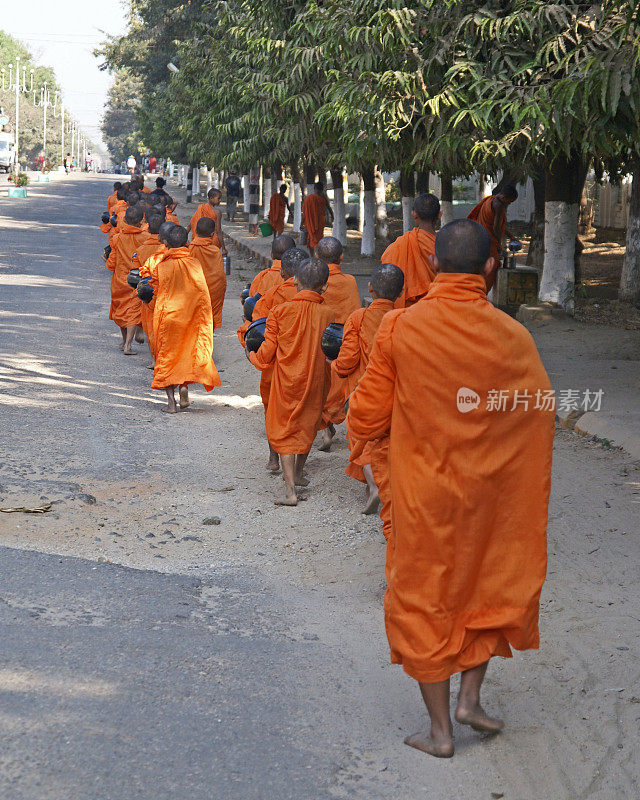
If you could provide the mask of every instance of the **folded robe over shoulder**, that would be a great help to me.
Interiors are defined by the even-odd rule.
[[[416,227],[397,238],[395,242],[388,246],[382,255],[381,262],[393,264],[401,269],[404,275],[404,282],[403,291],[395,304],[396,308],[408,307],[414,304],[426,294],[436,274],[429,262],[429,257],[435,254],[435,235]]]
[[[307,233],[307,245],[312,251],[324,235],[325,221],[325,214],[327,207],[327,202],[324,196],[314,192],[306,196],[302,205],[302,211],[304,228]]]
[[[111,281],[111,302],[109,318],[113,320],[119,327],[128,327],[141,324],[141,303],[136,292],[127,282],[127,277],[133,265],[132,259],[137,250],[149,239],[148,231],[124,223],[122,228],[112,240],[111,251],[106,265],[113,273]]]
[[[482,199],[470,212],[467,218],[477,222],[485,228],[489,234],[491,239],[491,250],[490,255],[499,262],[502,239],[505,235],[506,223],[506,215],[503,216],[499,233],[499,238],[496,238],[494,229],[495,225],[495,213],[491,204],[495,198],[494,194]]]
[[[385,619],[393,663],[401,663],[408,674],[420,682],[436,682],[485,662],[492,656],[511,656],[510,645],[518,649],[538,648],[539,599],[546,572],[546,530],[555,411],[535,407],[536,393],[550,390],[550,384],[530,334],[521,325],[489,304],[482,275],[438,274],[425,298],[402,313],[391,312],[382,320],[366,371],[350,400],[348,423],[355,437],[374,441],[389,434],[392,534],[391,562],[387,564],[389,583],[385,599]],[[509,392],[510,402],[505,411],[493,411],[486,399],[493,390]],[[464,397],[480,396],[477,408],[458,410],[459,389]],[[513,404],[516,390],[530,401]]]
[[[249,295],[253,297],[256,293],[264,296],[268,290],[283,283],[284,279],[281,274],[281,263],[279,259],[274,259],[270,268],[260,271],[254,278],[250,286]],[[245,345],[244,337],[251,322],[245,321],[236,332],[243,349]],[[260,318],[254,315],[253,319]]]
[[[274,368],[266,419],[267,437],[274,450],[280,454],[303,454],[309,452],[321,422],[322,410],[328,387],[328,371],[325,358],[320,345],[323,331],[331,320],[331,312],[326,307],[320,294],[303,289],[290,301],[274,307],[267,318],[265,339],[258,352],[250,354],[250,360],[259,370]]]
[[[223,263],[223,259],[220,248],[214,244],[211,237],[200,237],[195,234],[189,247],[190,252],[201,264],[210,294],[213,317],[214,330],[220,328],[222,324],[222,313],[227,284],[227,280]]]
[[[149,271],[145,269],[145,265],[149,259],[157,255],[166,251],[165,245],[160,242],[157,234],[149,234],[147,239],[138,249],[132,261],[132,266],[138,268],[141,278],[150,275]],[[148,341],[150,350],[153,355],[154,351],[153,336],[153,314],[155,306],[155,295],[149,303],[141,303],[141,324]]]
[[[201,266],[196,259],[191,256],[187,247],[168,249],[159,259],[153,258],[147,261],[156,297],[154,317],[155,365],[152,388],[159,389],[174,385],[200,383],[210,392],[214,386],[221,386],[221,381],[212,359],[213,349],[213,326],[210,296]]]

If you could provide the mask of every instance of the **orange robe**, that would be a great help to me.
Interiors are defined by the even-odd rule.
[[[133,267],[132,258],[142,244],[146,242],[149,236],[148,231],[124,223],[122,227],[112,239],[112,248],[107,261],[107,268],[113,272],[111,283],[111,302],[109,318],[113,320],[118,327],[127,327],[141,324],[141,302],[135,290],[127,282],[128,273]]]
[[[118,201],[117,194],[117,192],[115,192],[107,198],[107,211],[110,215],[111,214],[113,208]]]
[[[249,297],[259,293],[264,296],[269,289],[275,286],[282,284],[284,281],[281,274],[281,261],[277,259],[272,262],[271,267],[260,272],[255,276],[251,284]],[[238,338],[243,348],[245,347],[244,337],[248,328],[251,323],[246,320],[237,331]],[[253,316],[253,320],[260,318]]]
[[[224,268],[222,255],[219,247],[214,244],[211,237],[200,237],[195,234],[189,247],[190,252],[201,264],[210,295],[212,308],[214,330],[222,327],[222,313],[227,284],[227,280]]]
[[[307,245],[312,251],[324,235],[325,221],[325,214],[327,207],[327,202],[324,196],[314,192],[306,196],[302,205],[303,224],[307,234]]]
[[[222,384],[213,361],[213,325],[210,296],[202,268],[197,260],[191,256],[187,247],[168,249],[157,259],[153,258],[147,262],[156,298],[154,315],[155,364],[152,388],[161,389],[171,385],[201,383],[208,392]]]
[[[341,382],[342,392],[341,398],[342,410],[347,399],[355,389],[359,380],[364,373],[379,325],[386,313],[393,309],[393,302],[385,299],[375,299],[368,308],[359,308],[350,315],[344,326],[342,345],[337,359],[332,362],[332,389],[335,377]],[[349,464],[346,469],[346,474],[361,482],[365,482],[363,467],[371,463],[371,443],[355,439],[350,433],[348,437],[350,452]]]
[[[252,316],[252,320],[256,320],[268,316],[271,310],[282,303],[292,300],[297,295],[297,289],[292,277],[282,283],[272,287],[258,300],[254,308]],[[273,367],[261,370],[260,389],[260,393],[266,417],[273,374]]]
[[[179,219],[175,213],[171,211],[167,210],[166,213],[165,217],[165,221],[172,222],[179,225],[180,223]]]
[[[128,206],[125,200],[117,200],[117,197],[115,203],[113,203],[110,212],[112,216],[115,213],[118,219],[118,223],[115,227],[111,225],[111,222],[105,223],[101,223],[100,228],[101,232],[108,234],[109,240],[109,245],[113,247],[113,236],[122,225],[124,221],[124,214]]]
[[[139,269],[141,277],[145,277],[151,273],[144,271],[144,266],[149,259],[159,253],[164,253],[166,249],[165,245],[159,242],[157,234],[149,234],[147,240],[139,247],[132,260],[132,266]],[[153,315],[155,304],[155,295],[149,303],[141,303],[141,325],[149,343],[149,347],[152,354],[154,353],[153,336]]]
[[[343,274],[339,264],[329,264],[329,277],[326,290],[323,295],[325,302],[333,311],[331,322],[345,324],[350,314],[361,307],[361,302],[356,280],[354,276]],[[332,370],[331,375],[331,384],[323,415],[323,426],[327,427],[330,423],[338,424],[345,419],[344,404],[346,396],[344,381]]]
[[[274,231],[279,235],[283,233],[284,229],[285,212],[287,207],[286,201],[280,192],[279,192],[272,195],[270,199],[269,217],[269,221]]]
[[[151,189],[143,185],[140,191],[141,191],[146,194],[151,193]]]
[[[396,308],[410,307],[428,292],[430,286],[435,277],[435,273],[429,262],[429,257],[435,254],[435,235],[416,227],[397,238],[395,242],[388,246],[381,257],[381,263],[391,263],[400,268],[404,274],[404,284],[403,291],[395,304]]]
[[[192,235],[194,237],[197,223],[202,217],[207,217],[213,220],[216,224],[216,231],[213,238],[214,243],[217,247],[221,247],[221,243],[217,234],[219,224],[216,212],[212,206],[207,202],[199,205],[192,217],[189,225]]]
[[[318,293],[302,289],[291,301],[283,303],[273,309],[267,318],[265,340],[258,351],[250,354],[250,361],[260,370],[274,367],[266,420],[267,437],[274,450],[280,455],[308,453],[321,423],[322,411],[328,385],[328,372],[325,357],[320,346],[322,333],[331,320],[331,313]]]
[[[385,600],[385,619],[392,660],[419,682],[436,682],[485,662],[493,656],[510,657],[512,646],[519,650],[539,647],[539,599],[546,572],[546,530],[555,411],[534,408],[536,394],[552,388],[530,334],[517,322],[488,303],[484,279],[480,275],[442,273],[437,276],[424,300],[401,313],[391,313],[382,321],[365,373],[351,398],[348,416],[350,429],[357,438],[373,440],[389,435],[392,534],[387,566],[389,582]],[[506,410],[495,410],[491,400],[499,390],[507,393]]]
[[[495,213],[492,207],[492,202],[495,198],[494,194],[484,198],[472,209],[467,218],[476,221],[486,229],[490,236],[491,240],[491,249],[490,256],[494,258],[500,263],[500,256],[502,240],[505,234],[506,226],[506,213],[502,218],[502,222],[500,228],[500,239],[496,238],[494,230],[495,222]]]

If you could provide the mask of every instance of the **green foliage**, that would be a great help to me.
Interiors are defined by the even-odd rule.
[[[132,77],[130,73],[125,70],[119,70],[116,74],[112,85],[109,90],[102,127],[103,136],[115,163],[119,163],[126,160],[129,155],[140,156],[143,148],[142,137],[138,120],[139,96],[141,89],[140,82]]]

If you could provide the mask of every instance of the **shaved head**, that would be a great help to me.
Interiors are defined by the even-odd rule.
[[[113,185],[114,191],[116,191],[122,187],[122,183],[118,181],[115,181]]]
[[[163,224],[164,220],[162,216],[158,214],[151,214],[147,217],[148,223],[148,229],[151,234],[158,234],[161,226]]]
[[[188,237],[188,232],[184,227],[174,224],[167,234],[166,239],[166,243],[169,248],[172,249],[183,247],[186,245]]]
[[[413,210],[421,220],[429,222],[435,222],[440,214],[440,203],[438,199],[435,195],[428,193],[424,193],[417,196],[414,201]]]
[[[143,211],[136,205],[127,208],[124,219],[127,224],[135,226],[140,226],[143,219]]]
[[[370,282],[371,288],[381,298],[394,301],[399,297],[402,292],[404,284],[404,274],[400,268],[390,263],[383,263],[375,268],[371,275]]]
[[[322,192],[324,188],[324,184],[320,181],[319,181],[314,184],[314,190],[318,193],[322,193]]]
[[[287,250],[283,255],[281,261],[281,275],[286,278],[297,277],[300,265],[309,258],[308,253],[302,249],[293,247]]]
[[[315,253],[318,259],[320,259],[328,264],[337,264],[343,254],[343,247],[341,243],[337,238],[330,236],[321,239],[318,243],[315,249]]]
[[[275,260],[280,260],[285,252],[295,247],[295,242],[291,236],[286,235],[282,235],[275,238],[272,244],[271,251],[272,258]]]
[[[505,198],[508,202],[514,202],[518,197],[518,193],[516,189],[513,185],[509,184],[504,184],[496,194],[497,196],[501,196]]]
[[[297,276],[298,283],[300,288],[319,292],[327,282],[329,277],[329,270],[327,264],[319,258],[308,258],[299,265]]]
[[[119,200],[125,200],[127,195],[127,192],[125,188],[121,186],[117,191],[116,193],[118,201]]]
[[[197,222],[195,231],[196,235],[204,237],[210,237],[214,234],[215,230],[215,221],[208,217],[202,217]]]
[[[163,188],[166,184],[166,180],[162,177],[158,177],[155,182],[157,187],[159,188]]]
[[[137,204],[140,199],[140,194],[136,191],[129,191],[126,196],[126,200],[129,206],[133,206]]]
[[[221,197],[222,193],[220,189],[213,188],[208,191],[207,196],[209,200],[215,199]]]
[[[491,240],[489,234],[484,227],[474,221],[466,219],[452,221],[443,227],[436,236],[435,253],[439,266],[440,272],[481,274],[490,255]]]
[[[168,234],[172,228],[176,226],[176,223],[170,221],[166,221],[161,224],[158,232],[159,240],[166,243]]]

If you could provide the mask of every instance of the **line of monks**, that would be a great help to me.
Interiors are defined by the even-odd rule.
[[[546,572],[546,535],[554,414],[546,407],[516,401],[550,391],[550,384],[530,334],[517,322],[494,307],[485,297],[498,267],[494,246],[504,234],[504,209],[514,198],[507,192],[484,200],[472,213],[476,219],[458,220],[437,230],[440,202],[431,194],[420,195],[413,206],[414,227],[386,249],[368,284],[372,302],[363,308],[355,279],[341,272],[343,247],[337,238],[320,236],[311,256],[285,234],[273,238],[271,267],[258,273],[249,287],[238,337],[251,364],[259,370],[271,471],[282,469],[285,490],[277,505],[293,506],[306,497],[305,463],[319,431],[321,451],[330,449],[336,425],[346,419],[350,455],[346,473],[367,486],[366,514],[379,509],[387,547],[385,621],[392,659],[417,681],[430,718],[430,729],[408,736],[405,743],[439,758],[454,755],[454,740],[450,709],[450,677],[462,673],[454,720],[486,735],[500,732],[504,722],[484,712],[479,695],[490,658],[539,646],[539,599]],[[201,383],[209,390],[220,383],[213,361],[213,329],[219,326],[226,283],[220,247],[219,210],[209,202],[199,207],[191,222],[193,240],[187,245],[187,230],[165,218],[171,204],[136,185],[117,188],[108,208],[121,218],[111,231],[107,266],[113,271],[111,317],[122,330],[122,350],[128,354],[138,325],[145,331],[155,362],[152,388],[166,389],[170,414],[178,412],[174,392],[178,386],[180,408],[188,406],[188,384]],[[328,327],[343,324],[342,344],[330,361],[321,346]],[[514,404],[496,412],[480,401],[498,388],[515,396]],[[476,404],[460,409],[459,391],[478,397]],[[135,292],[130,270],[140,273]]]

